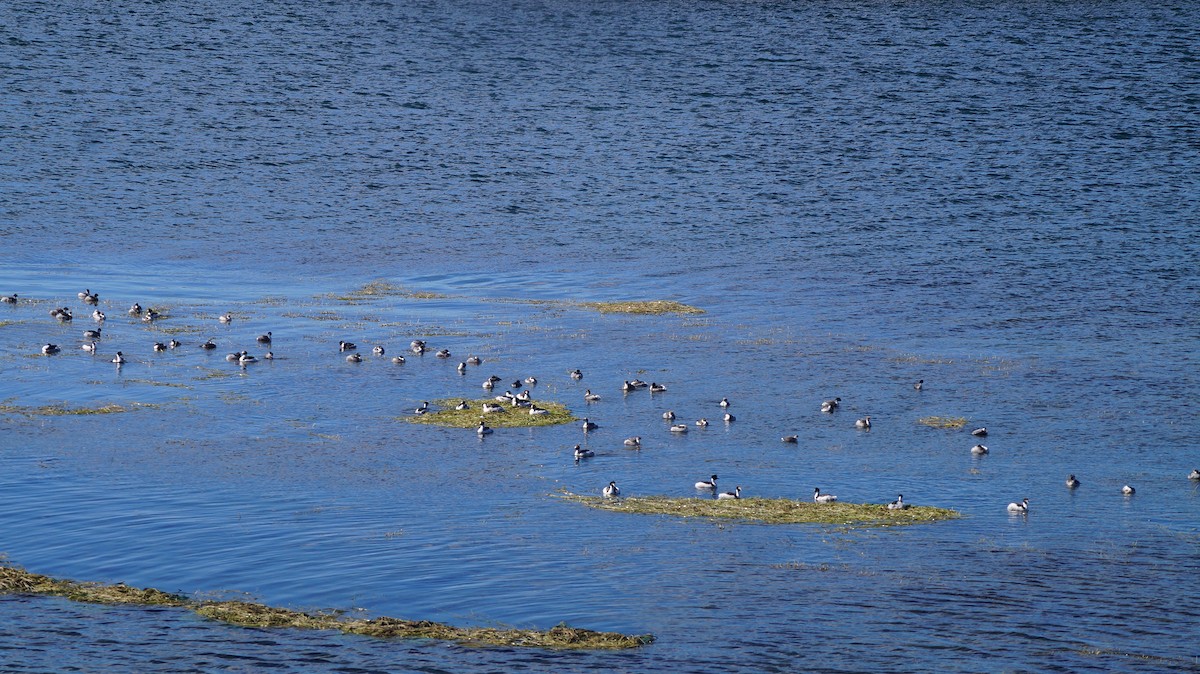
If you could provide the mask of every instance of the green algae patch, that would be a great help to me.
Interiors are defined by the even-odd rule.
[[[18,324],[24,321],[10,320],[0,320],[0,328],[6,327],[12,325]]]
[[[301,612],[242,601],[199,601],[183,595],[164,592],[150,588],[134,588],[122,584],[108,585],[59,579],[33,573],[11,566],[0,566],[0,594],[37,594],[63,597],[75,601],[102,604],[135,604],[186,608],[206,618],[244,627],[328,630],[379,638],[410,638],[452,641],[468,645],[583,650],[615,650],[639,647],[653,642],[653,635],[629,635],[576,628],[561,624],[548,630],[527,630],[508,628],[465,628],[428,621],[415,621],[384,617],[369,619],[347,619],[339,612]]]
[[[69,407],[64,404],[37,406],[25,406],[5,404],[0,405],[0,414],[17,414],[27,416],[59,416],[96,415],[122,413],[138,408],[155,408],[159,405],[145,403],[131,403],[128,407],[116,404],[108,404],[96,407]]]
[[[361,302],[380,297],[400,297],[412,299],[439,299],[449,297],[448,295],[432,292],[414,291],[402,286],[382,280],[377,280],[368,283],[356,290],[344,295],[328,295],[333,299],[344,302],[351,303]]]
[[[754,498],[728,499],[696,498],[680,498],[660,496],[630,497],[612,499],[562,492],[558,497],[598,509],[629,513],[722,519],[736,519],[771,524],[807,524],[888,526],[932,522],[962,517],[957,511],[929,506],[912,506],[898,510],[889,510],[886,504],[818,503],[786,499]]]
[[[917,419],[917,423],[935,428],[948,429],[958,429],[963,427],[967,424],[968,419],[964,417],[954,417],[928,416]]]
[[[495,428],[536,427],[558,425],[578,420],[566,406],[554,402],[532,401],[535,405],[546,410],[547,414],[531,415],[528,408],[516,407],[489,398],[467,401],[469,408],[465,410],[454,409],[463,399],[449,399],[437,400],[432,403],[431,411],[424,414],[406,416],[401,418],[413,423],[434,425],[457,428],[476,428],[482,419],[487,426]],[[484,404],[499,405],[503,408],[502,412],[483,412]]]
[[[595,310],[605,314],[614,313],[645,315],[680,314],[685,315],[705,314],[703,309],[674,301],[658,300],[651,301],[579,302],[576,306]]]

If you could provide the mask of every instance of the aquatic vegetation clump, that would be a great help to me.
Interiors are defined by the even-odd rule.
[[[27,416],[59,416],[92,415],[122,413],[137,408],[155,408],[159,405],[144,403],[132,403],[128,407],[117,404],[108,404],[96,407],[69,407],[64,403],[62,404],[35,406],[25,406],[6,404],[0,404],[0,414],[17,414]]]
[[[917,419],[918,423],[935,428],[950,429],[958,429],[963,427],[967,424],[968,419],[964,417],[953,417],[930,416]]]
[[[443,399],[434,401],[430,411],[423,414],[406,416],[402,418],[413,423],[435,425],[458,428],[476,428],[482,418],[487,426],[495,428],[536,427],[556,425],[573,422],[578,420],[567,407],[559,403],[538,401],[533,401],[537,406],[547,410],[547,414],[531,415],[528,408],[512,406],[489,399],[467,401],[468,409],[464,410],[454,409],[463,401],[459,399]],[[504,411],[487,413],[483,411],[485,404],[502,406]]]
[[[806,524],[892,526],[939,521],[961,517],[958,511],[930,506],[913,506],[897,510],[889,510],[886,504],[858,504],[845,502],[823,503],[777,498],[742,498],[738,499],[682,498],[659,496],[629,497],[613,499],[580,495],[564,491],[559,497],[598,509],[629,513],[744,520],[772,524]]]
[[[375,280],[348,294],[332,296],[337,300],[349,303],[361,302],[378,297],[402,297],[412,299],[441,299],[449,296],[440,293],[423,291],[414,291],[393,283],[383,280]]]
[[[70,581],[32,573],[13,566],[0,566],[0,594],[38,594],[64,597],[76,601],[101,604],[129,604],[184,607],[204,617],[243,627],[331,630],[379,638],[411,638],[445,640],[471,645],[584,650],[611,650],[632,648],[652,643],[653,635],[629,635],[575,628],[560,624],[548,630],[527,630],[507,628],[464,628],[428,621],[415,621],[384,617],[369,619],[346,619],[337,611],[311,613],[278,608],[246,601],[199,601],[182,595],[163,592],[155,589]]]
[[[601,302],[579,302],[577,306],[596,310],[602,313],[618,313],[644,315],[679,314],[690,315],[706,313],[703,309],[675,301],[658,300],[650,301],[623,301]]]

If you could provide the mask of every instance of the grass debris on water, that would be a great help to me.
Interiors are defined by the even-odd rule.
[[[454,409],[463,399],[442,399],[431,402],[431,411],[424,414],[407,416],[402,418],[413,423],[435,425],[458,428],[476,428],[482,418],[487,426],[494,428],[531,427],[549,426],[569,423],[577,420],[570,410],[562,404],[535,400],[534,404],[547,410],[547,415],[531,415],[528,408],[512,406],[489,399],[468,400],[469,409],[463,410]],[[484,403],[503,405],[504,412],[483,413]]]
[[[968,419],[964,417],[955,417],[927,416],[916,420],[921,424],[935,428],[948,429],[959,429],[967,425]]]

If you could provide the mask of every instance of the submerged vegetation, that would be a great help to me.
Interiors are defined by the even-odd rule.
[[[651,301],[624,301],[602,302],[578,302],[576,306],[595,310],[601,313],[619,313],[645,315],[678,314],[691,315],[706,313],[703,309],[674,301],[659,300]]]
[[[347,294],[341,295],[331,295],[332,298],[343,302],[352,303],[361,302],[375,298],[388,296],[415,299],[436,299],[449,297],[443,294],[432,292],[413,291],[402,286],[382,280],[376,280],[366,284],[360,288]]]
[[[0,414],[17,414],[27,416],[60,416],[83,415],[94,415],[120,413],[126,412],[137,408],[154,408],[158,405],[147,403],[131,403],[128,407],[117,404],[108,404],[95,407],[68,407],[65,403],[52,405],[34,406],[26,406],[6,404],[0,404]]]
[[[407,416],[402,418],[413,423],[437,425],[458,428],[476,428],[482,418],[489,427],[501,428],[550,426],[572,422],[578,420],[565,405],[553,402],[533,401],[537,406],[546,410],[547,414],[531,415],[528,408],[510,406],[490,399],[466,401],[469,408],[461,411],[454,408],[464,401],[460,399],[444,399],[433,401],[431,411],[427,413]],[[503,411],[485,413],[483,409],[485,404],[502,406]]]
[[[736,519],[773,524],[806,524],[891,526],[953,519],[962,516],[957,511],[929,506],[912,506],[897,510],[889,510],[886,504],[818,503],[778,498],[742,498],[738,499],[680,498],[660,496],[628,497],[615,499],[587,496],[564,492],[559,497],[594,508],[619,512],[709,518]]]
[[[969,420],[964,417],[951,417],[929,416],[918,419],[918,423],[935,428],[950,429],[958,429],[964,427]]]
[[[0,594],[38,594],[64,597],[74,601],[102,604],[127,604],[169,606],[189,609],[207,618],[245,627],[337,630],[345,633],[384,638],[412,638],[446,640],[465,644],[554,649],[609,650],[632,648],[652,643],[653,635],[628,635],[574,628],[561,624],[548,630],[527,630],[508,628],[464,628],[428,621],[414,621],[383,617],[371,619],[346,619],[339,612],[319,613],[301,612],[242,601],[200,601],[150,588],[134,588],[123,584],[109,585],[57,579],[9,566],[0,566]]]

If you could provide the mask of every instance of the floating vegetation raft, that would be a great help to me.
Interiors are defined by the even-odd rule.
[[[434,401],[429,412],[418,415],[411,415],[403,418],[414,423],[460,428],[476,428],[482,418],[488,427],[498,428],[551,426],[572,422],[578,420],[565,405],[551,402],[533,401],[537,406],[547,410],[547,414],[539,415],[530,415],[529,408],[517,407],[488,398],[468,401],[469,410],[455,410],[463,399],[446,399]],[[484,403],[491,405],[501,405],[505,411],[483,413]]]
[[[649,315],[670,314],[683,314],[688,315],[706,313],[703,309],[674,301],[656,300],[650,301],[596,302],[579,302],[577,306],[596,310],[602,313],[619,313]]]
[[[5,404],[0,404],[0,414],[18,414],[26,416],[54,416],[110,414],[126,412],[136,408],[155,408],[159,405],[144,403],[133,403],[128,407],[116,404],[109,404],[96,407],[68,407],[64,404],[37,406],[25,406]]]
[[[935,428],[952,429],[959,429],[966,425],[968,419],[964,417],[952,417],[930,416],[918,419],[918,423]]]
[[[695,517],[737,519],[773,524],[796,524],[800,523],[838,525],[854,524],[880,526],[900,525],[953,519],[962,516],[957,511],[929,506],[911,506],[901,510],[889,510],[885,504],[859,504],[840,502],[822,504],[787,499],[743,498],[739,499],[679,498],[658,496],[628,497],[614,499],[586,496],[565,492],[560,497],[595,508],[620,512]]]
[[[351,303],[363,301],[378,297],[392,296],[397,297],[404,297],[414,299],[435,299],[444,298],[449,296],[440,293],[430,292],[412,291],[402,286],[382,280],[375,280],[346,295],[333,296],[338,300]]]
[[[0,594],[39,594],[65,597],[75,601],[105,604],[130,604],[171,606],[189,609],[204,617],[240,626],[263,628],[287,628],[332,630],[373,637],[438,639],[473,645],[541,648],[550,649],[609,650],[632,648],[652,643],[653,635],[628,635],[574,628],[561,624],[548,630],[531,630],[488,628],[463,628],[427,621],[414,621],[383,617],[372,619],[347,619],[336,613],[309,613],[276,608],[254,603],[237,601],[197,601],[182,595],[121,585],[107,585],[56,579],[9,566],[0,566]]]

